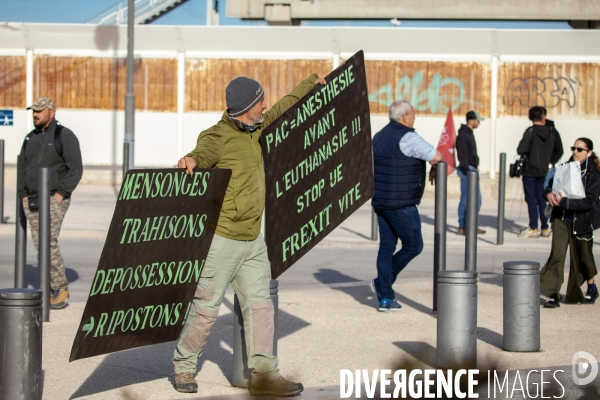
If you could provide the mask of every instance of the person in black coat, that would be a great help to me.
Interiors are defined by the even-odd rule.
[[[552,191],[552,181],[546,189],[544,194],[552,206],[553,235],[551,253],[540,273],[540,291],[549,298],[543,306],[547,308],[555,308],[560,306],[560,290],[564,280],[564,264],[567,250],[570,246],[570,255],[571,261],[565,302],[569,304],[594,304],[599,295],[594,280],[597,270],[592,249],[594,236],[593,231],[599,227],[600,211],[599,199],[600,191],[600,161],[593,151],[593,142],[586,138],[578,138],[572,148],[573,155],[569,161],[577,161],[581,163],[582,179],[586,197],[582,199],[568,199],[557,193]],[[587,294],[583,294],[581,288],[583,281],[587,281]]]
[[[549,126],[544,125],[542,121],[543,111],[541,107],[535,106],[529,110],[529,118],[533,125],[526,130],[517,148],[517,153],[525,157],[523,165],[522,179],[526,203],[528,207],[529,221],[529,228],[517,235],[521,237],[536,238],[541,236],[546,237],[550,236],[548,221],[544,214],[546,203],[544,196],[544,182],[550,164],[555,164],[562,155],[562,145],[557,145],[556,136]],[[538,228],[538,215],[541,223],[541,232]]]

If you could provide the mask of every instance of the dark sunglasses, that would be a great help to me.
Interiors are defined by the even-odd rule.
[[[571,147],[571,151],[575,152],[575,151],[579,152],[588,151],[590,150],[584,148],[578,147]]]

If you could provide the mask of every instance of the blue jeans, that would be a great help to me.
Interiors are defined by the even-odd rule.
[[[544,197],[544,183],[545,177],[523,177],[523,183],[525,198],[528,207],[529,221],[529,227],[532,229],[538,229],[538,215],[541,222],[541,229],[548,229],[548,219],[544,216],[544,211],[546,204],[546,200]]]
[[[458,207],[458,220],[459,228],[464,228],[466,224],[466,213],[467,191],[467,174],[459,168],[457,168],[457,173],[460,179],[460,183],[461,193],[460,199]],[[479,175],[477,175],[478,181],[478,214],[482,204],[482,197],[479,182]],[[473,171],[477,172],[477,168],[469,165],[469,171]]]
[[[379,223],[380,243],[377,259],[377,268],[378,276],[376,280],[376,284],[382,297],[394,300],[395,296],[392,286],[396,280],[398,274],[406,267],[409,262],[422,252],[423,248],[423,243],[420,217],[416,206],[413,205],[395,209],[388,210],[375,208]],[[399,238],[403,247],[398,252],[394,253]]]

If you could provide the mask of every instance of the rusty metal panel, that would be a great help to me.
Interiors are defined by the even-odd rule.
[[[305,78],[314,73],[324,76],[332,70],[332,64],[330,60],[255,60],[233,59],[187,59],[186,64],[186,111],[222,111],[226,110],[225,95],[225,88],[230,81],[239,76],[246,76],[260,82],[266,94],[265,98],[269,106],[288,93]]]
[[[121,58],[65,57],[58,57],[42,55],[34,57],[34,97],[45,96],[53,98],[59,108],[114,110],[119,109],[124,109],[124,98],[126,91],[126,60]],[[177,59],[135,59],[134,71],[134,93],[136,97],[136,109],[140,110],[176,112],[177,108]]]
[[[474,109],[484,116],[490,116],[491,71],[489,63],[463,62],[392,61],[366,61],[367,80],[369,89],[369,100],[372,113],[387,114],[389,105],[394,101],[401,100],[407,100],[413,105],[419,115],[445,115],[451,107],[454,114],[464,114],[470,110]]]
[[[498,114],[506,116],[527,116],[529,108],[536,105],[545,107],[552,117],[587,118],[597,118],[600,114],[600,110],[598,101],[600,90],[599,92],[600,65],[587,63],[577,64],[533,63],[502,63],[499,68],[499,91]]]
[[[0,107],[15,108],[25,108],[26,74],[26,58],[22,56],[0,56]]]

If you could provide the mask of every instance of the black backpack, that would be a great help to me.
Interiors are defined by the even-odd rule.
[[[54,142],[55,150],[60,157],[63,158],[63,151],[62,132],[63,126],[58,124],[55,129]],[[25,151],[28,142],[34,133],[36,131],[32,131],[25,137],[21,152],[21,154],[25,155]]]

